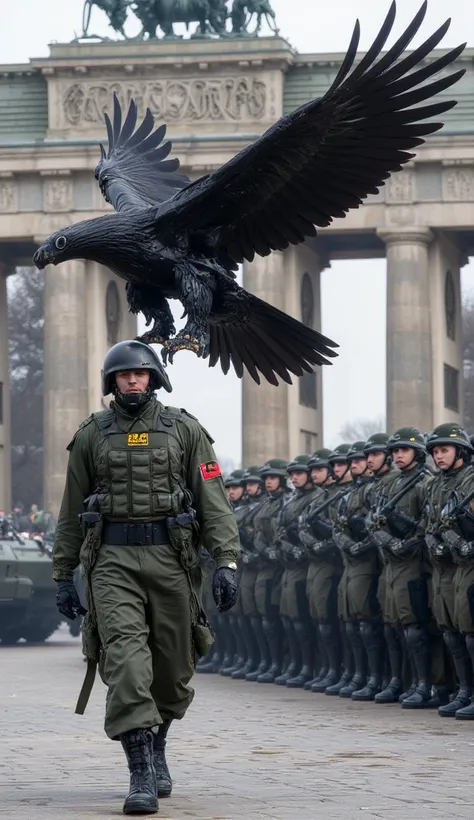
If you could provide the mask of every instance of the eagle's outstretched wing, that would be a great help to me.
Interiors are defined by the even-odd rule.
[[[122,125],[122,112],[119,100],[114,93],[114,110],[112,123],[108,114],[104,114],[108,138],[108,153],[101,144],[101,159],[95,170],[95,175],[105,199],[118,211],[137,210],[160,205],[191,182],[184,174],[178,173],[179,159],[167,159],[172,147],[171,141],[163,141],[166,134],[166,126],[162,125],[154,132],[154,119],[149,109],[138,129],[134,132],[137,121],[137,108],[135,102],[131,100],[126,118]]]
[[[425,107],[418,104],[451,87],[465,73],[461,69],[428,83],[428,79],[450,65],[463,52],[464,44],[435,58],[429,56],[449,28],[450,19],[415,50],[399,59],[420,27],[428,5],[425,1],[412,22],[398,40],[385,54],[381,54],[394,22],[397,7],[394,1],[380,31],[369,50],[353,68],[359,41],[359,25],[357,21],[347,54],[331,87],[321,99],[309,102],[279,121],[262,136],[219,169],[178,193],[162,207],[158,220],[162,237],[185,233],[191,242],[205,236],[237,262],[267,255],[273,250],[282,250],[316,234],[315,226],[328,226],[336,217],[344,217],[350,209],[358,208],[369,194],[376,194],[386,179],[414,156],[409,150],[424,143],[423,137],[440,129],[442,124],[427,120],[451,109],[457,102],[441,97]]]

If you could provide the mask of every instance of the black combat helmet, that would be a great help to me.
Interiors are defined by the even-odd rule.
[[[381,452],[388,453],[389,451],[388,444],[389,438],[388,434],[384,433],[373,433],[367,440],[364,447],[365,456],[372,452]]]
[[[148,370],[150,374],[149,388],[142,394],[124,394],[127,398],[132,397],[131,401],[120,401],[124,405],[129,407],[142,404],[149,399],[154,390],[163,388],[170,393],[172,389],[169,379],[158,356],[150,346],[137,340],[126,340],[116,344],[107,352],[104,362],[102,373],[102,391],[103,395],[115,394],[118,399],[115,378],[115,374],[120,371],[135,370]],[[136,401],[137,396],[147,397],[140,401]],[[118,395],[123,399],[122,393]]]
[[[472,454],[473,448],[468,434],[465,429],[461,427],[458,423],[443,423],[435,428],[431,434],[429,434],[426,443],[426,448],[431,453],[434,447],[438,445],[453,445],[462,450],[467,454]]]
[[[230,473],[227,477],[224,482],[225,487],[230,487],[234,486],[241,487],[243,486],[243,478],[245,471],[241,469],[236,469]]]
[[[331,464],[335,462],[347,463],[347,459],[348,453],[351,449],[351,445],[347,443],[342,443],[333,450],[328,458],[329,463]]]
[[[277,476],[286,479],[287,477],[287,469],[288,463],[285,459],[274,458],[267,461],[263,466],[260,471],[260,475],[264,478],[268,476]]]
[[[311,469],[309,463],[310,456],[305,454],[296,456],[292,461],[290,461],[287,466],[287,471],[290,475],[293,472],[306,472],[308,475]]]
[[[314,466],[320,468],[329,467],[329,458],[332,452],[329,448],[320,448],[313,453],[310,457],[308,461],[308,466],[311,470]]]
[[[366,442],[360,440],[352,444],[347,454],[347,460],[351,461],[359,458],[366,459],[366,455],[364,451],[365,449]]]

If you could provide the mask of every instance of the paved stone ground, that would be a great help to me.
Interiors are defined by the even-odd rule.
[[[396,706],[359,705],[325,696],[229,680],[216,676],[196,676],[196,698],[185,720],[173,727],[168,756],[175,783],[172,799],[160,801],[160,816],[172,820],[291,820],[442,820],[474,817],[474,724],[441,718],[434,712],[409,713]],[[85,672],[78,644],[63,626],[47,645],[0,647],[0,816],[10,820],[75,820],[119,818],[128,780],[120,744],[109,741],[102,730],[105,687],[98,681],[84,717],[74,716],[74,704]]]

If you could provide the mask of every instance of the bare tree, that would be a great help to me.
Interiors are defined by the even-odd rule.
[[[466,428],[471,434],[474,433],[474,297],[463,300],[462,321],[463,366],[464,384],[464,423]]]
[[[33,503],[42,504],[43,492],[43,391],[44,325],[44,274],[34,268],[19,268],[16,274],[8,279],[8,321],[11,395],[12,439],[12,491],[14,504],[21,503],[27,508]]]
[[[344,425],[339,432],[339,436],[342,441],[350,443],[361,440],[366,441],[372,434],[385,431],[385,420],[382,416],[371,419],[360,419],[349,422]]]

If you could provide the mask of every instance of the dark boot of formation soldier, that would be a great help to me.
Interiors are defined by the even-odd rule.
[[[332,451],[321,447],[312,456],[300,455],[288,463],[279,458],[232,473],[225,482],[241,536],[240,593],[235,609],[220,615],[213,608],[210,584],[213,571],[212,562],[204,561],[204,602],[217,638],[212,651],[198,662],[196,672],[220,674],[236,680],[264,683],[380,705],[397,704],[405,710],[437,709],[440,716],[474,721],[474,470],[470,460],[474,452],[470,436],[456,423],[446,423],[425,436],[413,426],[399,429],[392,436],[378,432],[365,441],[340,445]]]

